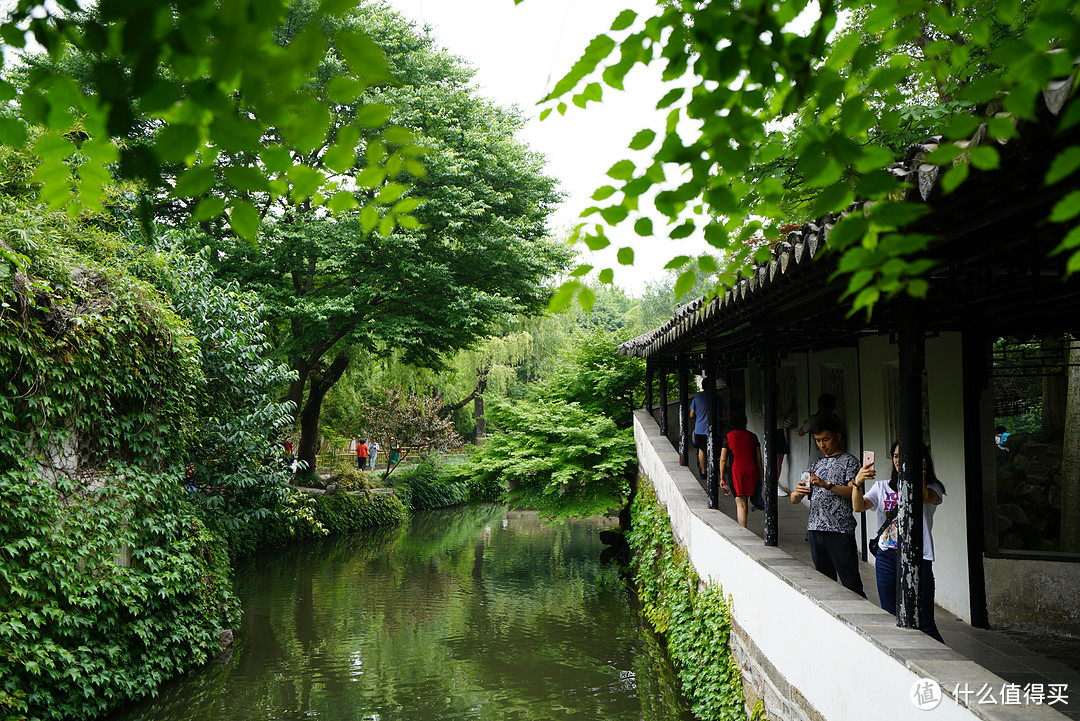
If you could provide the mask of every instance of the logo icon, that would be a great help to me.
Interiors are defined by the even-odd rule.
[[[939,684],[932,679],[926,678],[921,678],[914,683],[909,694],[913,704],[920,710],[927,711],[934,709],[939,705],[942,699],[942,693]]]

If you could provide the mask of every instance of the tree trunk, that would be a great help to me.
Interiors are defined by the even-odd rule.
[[[1071,345],[1067,372],[1068,384],[1068,399],[1064,422],[1065,431],[1062,464],[1061,509],[1061,550],[1065,552],[1080,552],[1080,445],[1069,440],[1075,439],[1080,432],[1080,341],[1074,340]]]
[[[1043,430],[1061,430],[1065,425],[1066,402],[1068,385],[1066,373],[1055,373],[1054,375],[1044,376],[1042,380],[1043,393],[1041,425]],[[1047,357],[1062,358],[1064,354],[1060,337],[1043,340],[1042,347],[1042,354]]]
[[[298,460],[306,463],[309,471],[315,470],[318,436],[319,419],[323,400],[330,389],[340,378],[349,365],[349,357],[343,354],[336,357],[328,369],[323,373],[311,372],[310,383],[306,400],[299,414],[300,430],[301,431],[298,455]]]
[[[478,394],[475,398],[474,403],[474,411],[476,427],[476,442],[478,446],[481,440],[484,436],[486,431],[486,423],[484,415],[484,403],[482,394]]]

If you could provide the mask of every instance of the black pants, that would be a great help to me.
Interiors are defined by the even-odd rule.
[[[812,559],[815,567],[819,572],[833,580],[839,579],[843,586],[866,598],[859,569],[859,559],[854,534],[823,531],[808,531],[808,537]]]

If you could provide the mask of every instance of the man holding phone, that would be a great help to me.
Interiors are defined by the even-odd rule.
[[[809,480],[801,480],[791,495],[791,502],[798,505],[805,496],[810,496],[810,510],[807,528],[812,560],[816,569],[831,579],[840,581],[845,587],[866,598],[859,569],[859,560],[855,537],[856,523],[851,503],[852,488],[851,483],[860,469],[858,458],[843,451],[842,431],[837,419],[825,417],[818,420],[812,430],[815,442],[823,457],[809,468]]]

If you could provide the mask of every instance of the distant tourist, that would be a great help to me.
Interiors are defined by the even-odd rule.
[[[860,469],[853,484],[852,505],[855,512],[877,509],[879,530],[877,538],[877,552],[875,556],[876,579],[881,608],[895,616],[897,608],[898,528],[898,496],[897,492],[899,459],[898,443],[892,445],[892,472],[889,481],[877,481],[869,491],[863,493],[866,481],[875,478],[874,464],[868,463]],[[920,630],[944,644],[934,619],[935,580],[932,567],[934,559],[932,528],[934,514],[945,493],[944,486],[936,477],[931,456],[924,443],[922,449],[922,521],[923,549],[921,571],[922,601],[920,611]]]
[[[369,448],[366,443],[366,439],[360,439],[357,444],[356,449],[357,461],[359,470],[363,471],[366,470],[369,453]]]
[[[815,442],[823,457],[812,464],[808,471],[808,480],[801,480],[791,495],[791,502],[798,505],[805,496],[810,496],[810,510],[807,527],[812,560],[816,569],[831,579],[840,581],[845,587],[864,597],[866,596],[859,571],[859,559],[855,541],[856,522],[852,509],[851,497],[853,489],[849,484],[856,478],[861,465],[855,457],[842,450],[843,439],[840,424],[835,418],[822,417],[811,430]]]
[[[705,388],[705,380],[702,376],[698,381],[701,392],[695,395],[691,402],[689,416],[694,421],[693,440],[693,445],[697,450],[699,469],[703,478],[706,474],[708,430],[708,420],[707,416],[708,398]],[[721,397],[714,394],[717,411],[717,419],[722,423],[721,419],[726,415],[726,407]]]
[[[732,429],[725,436],[726,443],[720,454],[720,469],[726,468],[727,459],[731,458],[731,486],[736,499],[737,519],[741,526],[747,526],[748,499],[754,495],[762,478],[762,459],[760,443],[756,435],[746,429],[747,420],[744,414],[734,414],[731,421]]]
[[[395,466],[401,461],[401,450],[402,450],[400,442],[393,438],[391,440],[389,461],[391,466]]]
[[[999,424],[995,429],[995,443],[998,449],[1008,451],[1007,443],[1010,435],[1005,426]]]
[[[369,445],[369,455],[370,453],[369,465],[372,469],[376,468],[378,452],[380,447],[377,441],[373,440]]]

